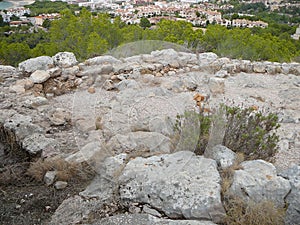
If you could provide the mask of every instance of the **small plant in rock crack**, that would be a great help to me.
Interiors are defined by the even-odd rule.
[[[209,142],[214,145],[214,136],[218,136],[223,135],[220,139],[221,144],[229,148],[235,152],[240,152],[244,154],[246,160],[253,159],[262,159],[270,161],[277,151],[278,149],[277,145],[280,137],[276,134],[276,130],[279,128],[278,117],[272,113],[265,113],[258,111],[257,107],[228,106],[221,104],[218,111],[220,113],[212,113],[206,114],[202,112],[189,111],[184,113],[183,115],[177,115],[177,119],[174,128],[176,132],[180,133],[181,138],[183,133],[187,133],[186,130],[196,130],[198,135],[189,135],[189,138],[180,142],[186,146],[181,148],[181,150],[188,149],[191,142],[191,138],[196,139],[197,144],[194,150],[196,154],[202,155],[206,149]],[[200,126],[199,131],[193,127],[190,126],[192,120]]]
[[[199,113],[195,111],[187,111],[182,115],[177,115],[176,120],[174,127],[175,132],[181,137],[177,144],[177,150],[191,150],[198,154],[203,154],[208,142],[211,120],[211,116],[206,116],[202,113]]]

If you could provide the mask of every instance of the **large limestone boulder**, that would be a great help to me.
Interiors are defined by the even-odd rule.
[[[286,213],[285,224],[289,225],[300,224],[300,167],[299,165],[295,165],[284,172],[280,175],[282,176],[289,180],[291,185],[291,191],[288,195],[286,199],[288,206]]]
[[[159,218],[146,214],[120,214],[118,215],[117,215],[106,218],[101,219],[91,224],[94,225],[114,225],[118,224],[127,225],[139,224],[146,225],[214,225],[216,224],[210,221],[189,220],[177,220],[163,219]]]
[[[67,52],[60,52],[58,53],[52,57],[53,60],[55,65],[61,67],[65,68],[70,67],[71,67],[77,64],[78,62],[74,54],[75,53]]]
[[[201,156],[197,156],[193,153],[188,151],[182,151],[171,154],[160,155],[147,158],[136,158],[130,161],[124,169],[119,179],[120,189],[119,188],[121,201],[126,205],[133,202],[143,204],[148,204],[159,211],[164,213],[170,218],[178,218],[211,220],[215,222],[220,222],[225,214],[221,201],[220,190],[220,185],[221,179],[217,170],[217,166],[215,161]]]
[[[32,58],[27,60],[20,63],[19,62],[18,70],[23,73],[27,74],[31,74],[33,72],[37,70],[47,70],[55,66],[52,58],[48,56],[39,56],[41,57]]]
[[[254,160],[252,161],[246,161],[240,164],[243,169],[237,170],[234,173],[233,182],[229,190],[229,194],[231,194],[240,197],[245,200],[250,200],[255,202],[259,202],[265,200],[269,200],[273,202],[279,207],[285,207],[285,199],[291,189],[289,181],[277,175],[276,169],[274,165],[263,160]]]

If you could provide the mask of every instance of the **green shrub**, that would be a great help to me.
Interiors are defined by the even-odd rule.
[[[207,147],[214,147],[207,144],[211,143],[211,145],[222,144],[235,152],[240,152],[244,154],[246,160],[253,159],[262,159],[270,161],[278,149],[277,145],[279,140],[278,136],[275,132],[279,127],[277,114],[269,113],[265,115],[251,107],[247,108],[243,108],[238,106],[230,106],[220,105],[219,111],[217,113],[205,115],[204,113],[199,113],[192,111],[186,112],[182,115],[178,115],[174,129],[180,133],[181,143],[186,143],[188,146],[191,142],[191,137],[193,139],[198,138],[195,150],[195,154],[203,154]],[[200,131],[196,130],[196,135],[189,135],[189,139],[183,138],[181,134],[185,133],[190,128],[185,124],[191,124],[185,121],[195,121],[194,117],[197,118],[197,124],[200,123]],[[216,141],[213,139],[219,139]]]

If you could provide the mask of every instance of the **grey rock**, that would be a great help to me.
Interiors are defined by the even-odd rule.
[[[73,77],[78,75],[79,73],[79,68],[76,64],[75,66],[64,68],[61,69],[62,72],[62,76],[65,77],[69,77],[73,76]]]
[[[278,63],[274,63],[267,65],[266,70],[267,74],[273,75],[282,73],[281,65]]]
[[[229,75],[228,74],[227,70],[222,70],[218,71],[215,75],[217,77],[221,78],[225,78]]]
[[[205,53],[202,53],[198,55],[199,61],[199,65],[202,65],[204,63],[209,63],[215,61],[218,57],[215,53],[209,52]]]
[[[282,173],[280,175],[289,180],[291,185],[291,191],[288,195],[286,199],[286,201],[288,205],[287,212],[286,210],[285,224],[290,225],[300,224],[300,167],[299,165],[295,165],[293,166]]]
[[[273,201],[276,206],[284,208],[285,204],[285,198],[288,194],[291,189],[291,186],[288,180],[284,179],[283,177],[277,176],[276,168],[272,164],[267,162],[263,160],[254,160],[252,161],[246,161],[240,164],[243,169],[234,171],[233,182],[229,190],[229,193],[240,197],[245,200],[251,200],[255,202],[259,202],[264,200],[268,200]]]
[[[124,90],[128,88],[138,89],[139,88],[139,84],[134,80],[123,80],[121,81],[115,85],[116,86],[114,87],[120,91]]]
[[[239,67],[240,67],[241,72],[250,73],[254,72],[253,71],[253,63],[252,65],[251,61],[247,60],[241,60]]]
[[[20,114],[16,114],[11,117],[5,120],[4,127],[5,129],[10,131],[11,132],[16,136],[16,140],[19,141],[23,140],[26,137],[31,135],[35,133],[41,133],[42,131],[41,127],[32,123],[33,121],[31,117],[29,116],[25,116]]]
[[[40,84],[46,81],[50,78],[50,76],[49,72],[42,70],[37,70],[30,75],[30,79],[36,84]]]
[[[18,70],[23,73],[29,74],[37,70],[47,70],[53,67],[54,65],[53,59],[51,57],[47,56],[39,56],[41,57],[32,58],[27,60],[20,63],[19,62]]]
[[[118,224],[127,225],[131,225],[135,224],[142,225],[216,225],[216,224],[210,221],[192,220],[181,220],[161,219],[150,215],[144,214],[121,214],[117,215],[106,218],[101,219],[91,224],[94,225],[114,225]]]
[[[116,194],[118,186],[117,184],[117,180],[121,172],[125,165],[127,156],[125,153],[118,155],[104,158],[99,158],[98,159],[96,155],[91,163],[90,163],[97,172],[97,176],[93,180],[89,186],[82,192],[80,192],[80,196],[87,198],[96,198],[102,201],[110,201],[114,198],[114,194]]]
[[[15,67],[10,66],[0,65],[0,78],[4,79],[9,78],[16,74],[17,71]]]
[[[162,217],[161,213],[160,213],[156,210],[152,208],[147,205],[144,205],[143,208],[143,212],[150,215],[161,218]]]
[[[54,112],[50,112],[50,115],[48,117],[50,121],[52,124],[57,126],[64,125],[70,122],[71,120],[71,113],[62,108],[56,108]]]
[[[61,224],[65,225],[74,224],[81,224],[86,221],[93,212],[99,212],[103,206],[103,202],[99,200],[95,199],[84,199],[77,195],[75,196],[67,199],[63,201],[63,202],[57,209],[53,215],[52,214],[51,221],[47,224],[52,225],[56,225]]]
[[[68,157],[67,158],[68,161],[82,162],[91,160],[96,153],[101,150],[101,148],[100,150],[101,145],[100,141],[94,141],[89,143],[88,143],[81,148],[80,147],[80,151],[73,154]]]
[[[225,93],[225,80],[224,78],[212,77],[209,80],[209,89],[212,94],[212,95],[223,94]]]
[[[113,56],[106,55],[104,56],[100,56],[92,58],[86,60],[85,63],[87,65],[93,65],[110,64],[117,64],[121,63],[121,61],[113,57]]]
[[[222,145],[217,145],[210,149],[206,149],[205,151],[205,155],[206,157],[214,159],[221,168],[224,169],[231,166],[234,162],[236,157],[236,153],[235,153],[230,149]]]
[[[203,219],[218,222],[222,221],[225,214],[222,204],[220,194],[220,176],[217,170],[217,166],[215,161],[201,156],[196,156],[193,152],[184,151],[171,154],[167,154],[148,158],[136,158],[128,162],[119,179],[120,185],[120,196],[122,201],[125,205],[131,202],[135,202],[143,204],[148,204],[152,207],[164,213],[170,218]]]
[[[291,64],[291,66],[289,70],[290,75],[291,74],[295,74],[293,75],[299,76],[300,74],[300,66],[297,62],[297,64]]]
[[[28,98],[28,99],[24,101],[24,105],[29,108],[35,108],[40,106],[47,105],[49,102],[47,98],[41,96],[37,96],[37,97]]]
[[[128,152],[133,152],[146,151],[162,153],[169,153],[171,149],[170,139],[167,137],[159,133],[153,132],[148,132],[139,131],[135,132],[129,132],[128,134],[124,135],[118,134],[111,138],[107,144],[108,149],[117,153]]]
[[[78,62],[75,57],[74,53],[68,52],[60,52],[58,53],[52,57],[54,64],[57,66],[65,68],[67,67],[71,67],[77,64]]]
[[[172,136],[174,133],[174,127],[175,121],[173,120],[168,116],[157,116],[155,117],[150,119],[149,124],[149,131],[151,132],[155,132],[160,133],[168,137]]]
[[[55,180],[57,173],[57,171],[47,171],[44,177],[44,179],[43,179],[46,185],[49,186],[53,184]]]
[[[264,62],[254,62],[253,65],[253,72],[258,73],[265,73],[266,71],[266,63]]]
[[[54,186],[57,190],[61,190],[66,188],[68,184],[67,182],[63,181],[58,181],[56,182],[55,182]]]
[[[155,59],[155,62],[163,64],[164,66],[168,66],[168,65],[172,67],[176,68],[180,67],[179,57],[178,52],[173,49],[166,49],[159,51],[155,51],[151,52],[151,57],[152,55]]]
[[[43,150],[47,151],[48,152],[55,151],[58,147],[59,149],[59,143],[55,140],[51,138],[47,138],[42,134],[36,133],[26,137],[22,142],[22,146],[24,150],[28,152],[29,154],[34,155],[41,154]]]
[[[55,68],[52,68],[46,71],[50,74],[50,77],[54,78],[52,77],[57,77],[61,75],[62,73],[62,72],[61,68],[57,67],[53,67]]]

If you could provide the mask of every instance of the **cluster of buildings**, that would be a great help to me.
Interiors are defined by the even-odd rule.
[[[230,20],[224,19],[219,11],[220,7],[215,4],[209,3],[208,0],[181,0],[181,2],[171,2],[147,0],[112,0],[109,2],[105,0],[92,0],[88,1],[82,0],[64,0],[71,4],[77,4],[80,6],[89,7],[93,10],[101,9],[107,12],[113,16],[120,16],[122,21],[128,24],[139,24],[142,17],[148,18],[151,24],[157,24],[161,19],[180,20],[184,20],[191,23],[195,26],[200,26],[204,27],[208,24],[217,24],[229,27],[260,27],[264,28],[268,26],[267,23],[260,21],[252,21],[244,19],[240,19]],[[36,26],[41,26],[45,20],[54,20],[60,18],[59,13],[48,14],[44,14],[34,17],[30,17],[30,11],[28,8],[20,7],[18,8],[10,9],[5,12],[1,10],[0,14],[3,18],[4,22],[8,22],[12,26],[20,26],[30,24]],[[21,19],[17,21],[10,21],[13,15]],[[224,5],[221,7],[230,7],[230,5]]]
[[[33,17],[30,17],[30,13],[31,13],[29,8],[19,7],[15,8],[9,9],[5,11],[0,11],[0,16],[2,16],[3,20],[3,22],[9,23],[10,27],[16,27],[33,24],[31,25],[36,26],[38,26],[36,27],[42,26],[43,22],[48,19],[50,21],[61,18],[59,13],[45,14],[41,14],[37,16]],[[13,20],[15,16],[19,18],[19,20]]]
[[[196,5],[191,8],[189,3],[169,2],[171,3],[159,2],[154,2],[154,5],[144,6],[136,6],[119,8],[109,11],[110,14],[116,16],[120,16],[121,20],[128,24],[137,24],[140,22],[140,18],[144,17],[149,18],[149,20],[153,25],[160,21],[160,19],[165,18],[173,20],[184,20],[191,23],[195,26],[205,26],[208,24],[217,24],[229,27],[260,27],[264,28],[268,26],[268,24],[262,21],[252,21],[244,19],[239,19],[231,20],[223,19],[221,13],[217,11],[214,5],[206,3]]]

